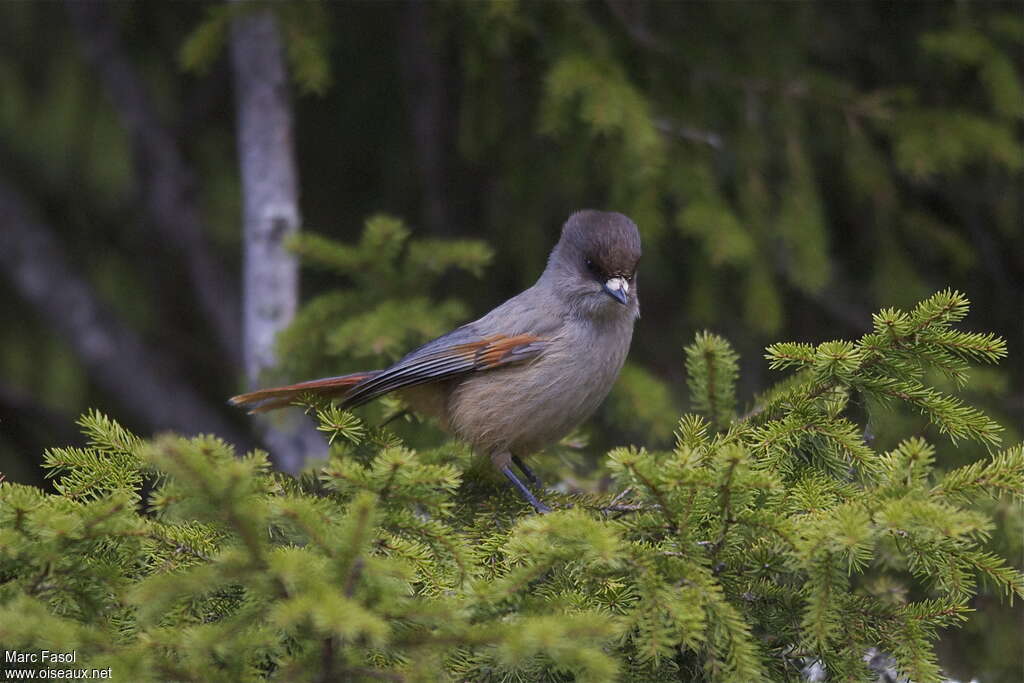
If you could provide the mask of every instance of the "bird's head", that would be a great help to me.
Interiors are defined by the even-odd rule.
[[[638,315],[637,286],[637,267],[641,254],[640,234],[635,223],[623,214],[583,209],[572,214],[564,225],[560,240],[551,253],[547,269],[557,275],[554,282],[559,294],[565,296],[578,311],[595,316],[616,315],[628,311]]]

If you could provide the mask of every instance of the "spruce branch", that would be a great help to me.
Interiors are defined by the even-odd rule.
[[[738,357],[726,340],[709,332],[705,331],[697,334],[694,343],[685,348],[688,383],[693,402],[698,410],[707,414],[712,423],[720,429],[727,427],[732,418],[735,405],[735,384],[738,371]]]
[[[325,432],[336,436],[332,458],[312,483],[270,473],[262,453],[239,457],[216,438],[140,440],[98,413],[82,417],[89,441],[79,449],[55,449],[47,458],[58,484],[55,494],[0,481],[0,639],[19,647],[40,642],[42,629],[89,627],[93,643],[79,651],[188,681],[212,672],[303,680],[344,676],[390,680],[521,678],[525,680],[670,680],[681,677],[704,681],[790,680],[815,661],[836,678],[862,679],[881,665],[921,680],[939,675],[934,643],[940,630],[962,625],[979,593],[1024,598],[1024,575],[989,548],[1000,520],[975,502],[986,495],[1014,502],[1024,499],[1024,453],[1018,445],[943,473],[937,470],[952,442],[911,436],[884,453],[866,441],[850,413],[851,395],[868,395],[929,410],[949,423],[949,433],[984,435],[988,418],[950,391],[932,387],[929,366],[954,375],[984,357],[933,344],[935,327],[957,321],[964,311],[949,295],[909,313],[891,312],[867,341],[769,349],[794,375],[762,397],[759,416],[712,432],[713,422],[690,414],[680,419],[672,452],[616,448],[606,462],[619,492],[577,496],[575,508],[535,517],[460,470],[470,455],[450,446],[417,453],[389,430],[373,429],[327,405],[316,407]],[[136,505],[145,477],[154,483],[147,510]]]

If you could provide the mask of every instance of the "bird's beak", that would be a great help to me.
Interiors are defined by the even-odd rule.
[[[610,296],[623,305],[627,304],[627,299],[629,292],[629,285],[628,281],[621,277],[612,277],[606,281],[603,287],[604,291]]]

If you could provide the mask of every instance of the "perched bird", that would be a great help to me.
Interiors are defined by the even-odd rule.
[[[350,374],[257,391],[233,397],[229,402],[261,412],[289,405],[299,395],[307,393],[339,398],[342,409],[356,407],[395,390],[415,410],[438,418],[442,427],[484,454],[538,512],[549,511],[510,469],[513,464],[535,485],[539,483],[522,458],[563,437],[597,408],[610,390],[626,359],[639,310],[636,273],[641,253],[640,233],[632,220],[619,213],[584,210],[570,215],[537,283],[481,317],[419,347],[388,368]]]

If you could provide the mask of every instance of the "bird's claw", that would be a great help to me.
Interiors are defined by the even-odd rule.
[[[552,511],[550,507],[539,501],[536,497],[522,482],[508,466],[501,467],[501,472],[505,475],[522,496],[534,509],[539,514],[545,514]]]

